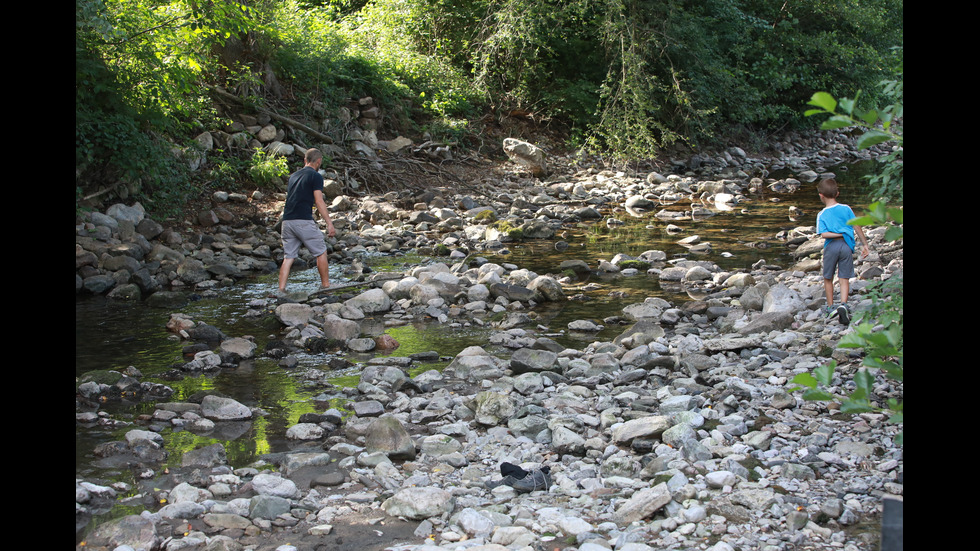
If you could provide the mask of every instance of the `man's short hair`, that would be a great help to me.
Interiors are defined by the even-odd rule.
[[[312,164],[312,163],[322,159],[322,153],[318,150],[314,148],[309,148],[306,152],[304,156],[304,161],[308,164]]]
[[[838,184],[835,179],[829,178],[828,179],[824,179],[817,183],[817,188],[818,192],[825,197],[832,198],[837,198],[839,194]]]

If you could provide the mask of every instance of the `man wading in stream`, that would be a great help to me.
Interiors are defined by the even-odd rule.
[[[326,244],[323,233],[319,228],[313,217],[314,206],[327,225],[327,236],[334,237],[336,232],[323,197],[324,180],[318,171],[322,163],[322,154],[316,149],[310,148],[306,153],[304,159],[304,167],[292,174],[288,180],[287,195],[281,229],[281,233],[284,255],[279,274],[278,284],[280,292],[284,292],[292,264],[297,257],[301,246],[305,246],[316,259],[316,264],[321,280],[321,290],[330,287]]]

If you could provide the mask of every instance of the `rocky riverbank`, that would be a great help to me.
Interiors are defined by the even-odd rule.
[[[124,394],[157,404],[121,441],[101,445],[96,454],[134,469],[136,487],[76,479],[77,526],[130,494],[123,503],[144,512],[101,524],[87,536],[85,549],[338,549],[420,551],[728,549],[877,549],[883,502],[902,496],[904,458],[893,439],[899,429],[882,414],[842,415],[833,404],[803,401],[792,389],[792,378],[834,359],[838,364],[834,390],[844,392],[860,366],[861,351],[835,348],[850,327],[822,314],[823,288],[813,260],[820,251],[809,227],[783,237],[799,260],[793,267],[754,266],[728,273],[708,260],[669,260],[659,251],[615,259],[604,266],[567,265],[560,270],[643,270],[669,284],[697,287],[705,298],[678,305],[652,297],[602,321],[624,326],[618,337],[577,348],[563,347],[547,336],[558,329],[588,334],[598,329],[590,319],[551,329],[536,323],[532,313],[543,302],[568,300],[569,273],[542,274],[480,258],[480,251],[496,250],[518,235],[559,241],[562,224],[599,217],[612,205],[651,213],[665,224],[682,224],[693,209],[737,206],[753,186],[800,186],[800,179],[766,180],[764,171],[789,164],[803,180],[832,164],[815,158],[853,159],[847,148],[825,142],[808,154],[761,162],[734,152],[687,165],[681,174],[635,176],[584,169],[543,182],[516,174],[493,181],[494,196],[334,197],[332,207],[344,230],[333,246],[332,261],[354,264],[358,251],[446,250],[446,260],[395,274],[361,274],[372,286],[340,296],[296,293],[251,302],[255,316],[274,316],[281,326],[280,338],[261,350],[246,336],[225,335],[210,325],[175,313],[167,328],[197,349],[182,370],[191,373],[227,366],[256,355],[269,355],[289,367],[297,351],[346,349],[367,352],[395,344],[361,334],[367,319],[391,325],[424,318],[430,323],[481,323],[491,313],[500,318],[488,326],[489,342],[512,351],[504,358],[477,347],[460,350],[444,370],[407,375],[419,357],[385,356],[363,363],[360,385],[347,391],[348,407],[306,416],[288,432],[296,447],[244,468],[231,468],[222,443],[183,455],[180,468],[162,469],[167,429],[189,430],[225,441],[262,412],[216,394],[173,402],[165,385],[142,382],[138,370],[78,381],[77,423],[113,423],[97,406]],[[174,288],[218,293],[223,283],[247,273],[275,270],[278,243],[273,220],[258,228],[220,224],[182,234],[149,224],[137,208],[120,206],[78,222],[76,292],[171,301]],[[852,284],[855,311],[867,308],[866,285],[903,271],[902,244],[884,244],[881,229],[869,230],[874,255],[859,264],[860,278]],[[532,470],[548,467],[548,485],[527,492],[509,485],[492,486],[506,464]],[[875,401],[901,396],[904,388],[878,376]],[[316,369],[301,374],[316,384]],[[228,197],[228,201],[255,201],[256,197]],[[659,208],[681,202],[691,209]]]
[[[657,169],[631,174],[605,169],[599,160],[590,158],[545,158],[531,145],[503,147],[512,160],[504,163],[479,162],[463,164],[465,172],[454,184],[440,187],[425,184],[379,194],[349,193],[354,185],[335,171],[326,171],[325,195],[339,235],[328,242],[332,265],[351,264],[364,252],[388,253],[413,250],[426,254],[444,254],[453,262],[471,253],[500,250],[516,239],[548,239],[560,241],[562,229],[574,224],[601,221],[617,224],[616,216],[654,214],[658,223],[672,224],[737,208],[747,197],[764,189],[773,194],[792,190],[817,178],[826,168],[876,157],[883,149],[854,151],[852,138],[842,133],[794,135],[774,144],[774,152],[754,158],[739,148],[661,161]],[[277,224],[285,194],[262,189],[249,193],[216,191],[204,203],[191,205],[184,220],[158,220],[140,204],[117,203],[76,215],[76,295],[99,294],[122,300],[149,300],[166,304],[177,291],[210,292],[243,277],[276,271],[283,258]],[[293,166],[301,165],[302,151],[292,146]],[[792,177],[776,179],[767,176],[778,171],[792,172]],[[532,176],[546,171],[547,177]]]

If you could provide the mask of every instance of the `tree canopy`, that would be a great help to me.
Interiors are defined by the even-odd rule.
[[[903,3],[897,0],[487,0],[76,0],[76,197],[109,182],[132,181],[132,192],[159,197],[177,193],[187,183],[170,151],[218,119],[207,91],[217,85],[255,106],[289,100],[301,112],[314,102],[335,107],[354,97],[370,95],[399,114],[391,124],[426,128],[435,133],[464,133],[485,114],[523,113],[562,129],[569,145],[625,157],[647,157],[674,143],[707,144],[736,135],[814,124],[800,114],[815,90],[839,96],[878,89],[877,82],[891,76],[897,61],[891,51],[903,45]]]

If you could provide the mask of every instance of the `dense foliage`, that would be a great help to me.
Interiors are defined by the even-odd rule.
[[[188,168],[173,152],[187,145],[180,142],[211,118],[210,104],[202,86],[218,63],[213,49],[234,34],[244,32],[250,25],[252,10],[234,3],[217,2],[201,7],[195,2],[160,2],[152,0],[76,0],[76,201],[107,186],[117,195],[124,198],[132,194],[165,210],[181,203],[189,185]]]
[[[215,123],[206,85],[220,85],[257,106],[270,101],[293,101],[296,113],[334,107],[366,94],[384,104],[394,130],[425,130],[450,140],[478,129],[470,122],[519,115],[562,132],[570,143],[621,156],[645,157],[676,141],[696,145],[808,123],[800,110],[815,89],[841,97],[860,89],[871,90],[890,70],[890,48],[903,44],[903,5],[901,0],[817,0],[791,3],[781,0],[103,0],[76,0],[76,195],[83,196],[112,185],[116,194],[133,193],[146,200],[164,201],[187,183],[186,166],[171,153],[193,147],[181,142]]]

